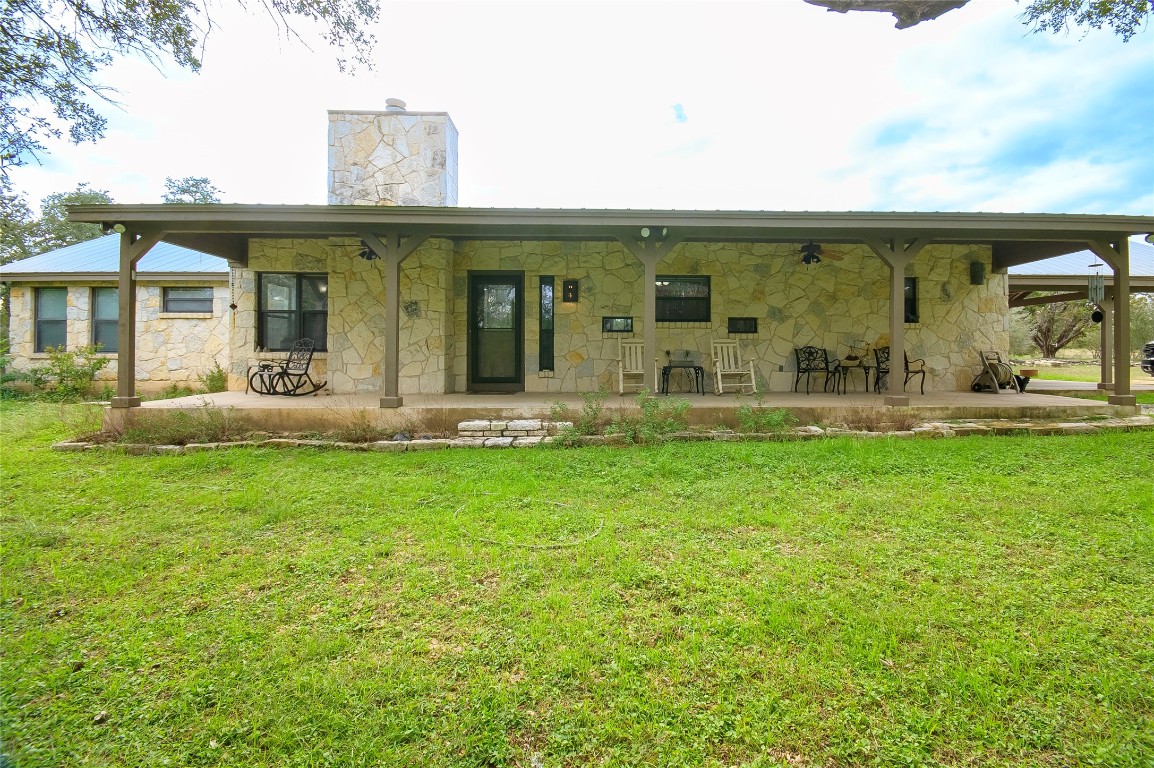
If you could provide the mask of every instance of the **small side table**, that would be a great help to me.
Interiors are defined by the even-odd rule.
[[[861,370],[864,375],[864,391],[869,393],[869,378],[871,367],[863,363],[860,364],[847,366],[843,364],[839,364],[838,369],[838,375],[836,384],[840,386],[841,394],[847,394],[847,383],[850,373],[856,370]]]
[[[661,394],[669,395],[669,380],[671,372],[675,369],[681,369],[687,371],[692,375],[696,391],[700,394],[704,395],[704,367],[687,362],[683,363],[671,363],[662,367],[661,372]]]

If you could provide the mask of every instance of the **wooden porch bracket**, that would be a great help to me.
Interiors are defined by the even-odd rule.
[[[1108,397],[1108,402],[1117,405],[1136,405],[1136,397],[1131,393],[1130,366],[1130,321],[1129,312],[1130,276],[1129,239],[1121,236],[1117,241],[1095,240],[1088,243],[1091,250],[1111,267],[1114,273],[1113,295],[1119,299],[1114,302],[1113,321],[1113,351],[1114,361],[1113,394]]]
[[[111,399],[111,408],[130,408],[140,406],[142,400],[136,395],[135,384],[136,355],[135,350],[136,294],[136,276],[135,265],[148,251],[162,240],[164,233],[159,231],[147,232],[126,231],[121,233],[118,282],[118,310],[117,395]]]
[[[923,248],[930,243],[930,238],[924,237],[911,239],[897,235],[887,241],[877,237],[866,236],[863,240],[870,248],[888,267],[890,274],[890,320],[889,325],[890,347],[890,372],[885,400],[887,406],[909,406],[910,400],[904,389],[904,362],[905,345],[904,340],[905,270]]]
[[[360,235],[365,244],[384,263],[385,303],[385,325],[380,404],[380,408],[397,408],[403,404],[403,399],[399,394],[399,272],[401,263],[428,239],[429,235],[424,233],[404,235],[398,232],[385,233],[379,236],[367,232]]]
[[[641,262],[644,268],[644,294],[643,339],[646,355],[652,355],[652,359],[657,360],[656,323],[656,286],[657,266],[660,260],[682,241],[682,236],[667,231],[658,238],[655,234],[647,238],[630,230],[614,230],[614,237],[633,255]],[[651,393],[656,393],[658,389],[655,368],[645,364],[644,387]]]

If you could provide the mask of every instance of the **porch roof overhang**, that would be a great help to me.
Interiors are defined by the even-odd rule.
[[[358,238],[367,233],[391,232],[401,236],[469,240],[561,240],[606,241],[639,236],[640,228],[666,229],[681,242],[785,242],[862,243],[868,238],[924,239],[936,244],[992,245],[994,271],[1084,249],[1089,242],[1113,242],[1132,235],[1154,233],[1154,217],[1056,214],[725,211],[461,208],[381,206],[181,205],[76,205],[68,208],[70,221],[124,226],[133,231],[161,233],[164,241],[211,253],[242,264],[247,261],[247,241],[253,238]]]

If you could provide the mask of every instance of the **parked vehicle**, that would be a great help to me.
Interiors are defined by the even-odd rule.
[[[1141,369],[1154,377],[1154,340],[1144,344],[1141,365]]]

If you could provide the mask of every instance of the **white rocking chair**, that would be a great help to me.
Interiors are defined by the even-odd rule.
[[[742,359],[738,343],[730,340],[712,341],[711,354],[715,380],[716,394],[723,395],[725,386],[741,391],[748,386],[750,393],[757,394],[756,374],[754,364],[755,358]]]
[[[618,373],[618,387],[620,395],[624,395],[627,387],[636,387],[636,392],[644,389],[645,362],[644,355],[644,343],[639,341],[629,341],[619,340],[618,354],[615,363]],[[658,381],[656,359],[654,365],[655,376],[654,381]]]

